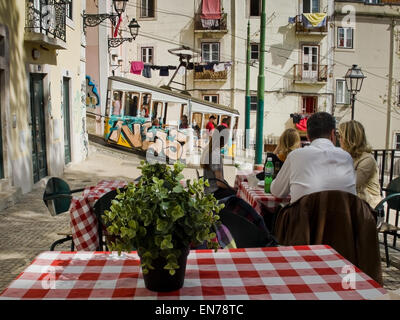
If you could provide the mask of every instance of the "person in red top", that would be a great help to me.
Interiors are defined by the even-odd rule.
[[[225,128],[229,128],[230,123],[230,119],[227,117],[223,119],[221,123],[221,125],[225,127]]]
[[[214,120],[216,119],[214,115],[211,115],[209,118],[209,120],[207,124],[206,125],[207,133],[212,134],[212,132],[215,128]]]

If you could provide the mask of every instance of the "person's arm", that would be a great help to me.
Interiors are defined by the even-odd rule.
[[[290,190],[290,162],[288,158],[283,164],[283,165],[275,179],[272,182],[270,188],[270,192],[276,197],[280,198],[284,198],[289,194]]]
[[[362,159],[358,164],[355,171],[356,173],[356,189],[359,190],[364,189],[365,187],[373,176],[376,171],[376,164],[375,160],[371,157],[367,157],[369,158]]]

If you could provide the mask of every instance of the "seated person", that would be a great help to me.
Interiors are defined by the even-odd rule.
[[[223,158],[221,154],[221,149],[225,147],[228,142],[229,136],[229,130],[224,127],[220,125],[214,131],[210,139],[208,145],[204,149],[201,159],[201,164],[200,164],[204,171],[204,180],[209,179],[218,179],[224,182],[223,163]],[[219,181],[213,180],[209,180],[210,187],[205,187],[205,193],[213,193],[215,198],[218,200],[236,194],[236,192],[223,183]]]
[[[291,204],[305,195],[326,190],[338,190],[348,192],[356,195],[356,179],[353,164],[353,160],[349,153],[340,148],[335,147],[336,140],[335,127],[336,123],[334,118],[331,114],[324,112],[317,112],[310,117],[307,122],[307,135],[311,143],[309,147],[296,149],[289,154],[281,169],[276,177],[271,184],[271,193],[278,198],[284,198],[289,194],[291,197]]]
[[[282,166],[288,155],[292,151],[300,147],[301,138],[299,134],[296,129],[292,128],[287,128],[282,134],[279,139],[277,146],[273,152],[268,152],[266,157],[266,161],[270,156],[274,165],[275,170],[275,174],[277,174]],[[264,180],[264,171],[257,174],[257,179]],[[266,162],[265,161],[264,168],[265,170],[265,167]]]
[[[185,129],[189,128],[188,119],[186,115],[183,115],[181,119],[181,122],[179,126],[179,129]]]
[[[371,152],[372,150],[367,142],[364,127],[360,122],[354,120],[339,124],[339,138],[341,147],[346,151],[349,152],[353,159],[354,163],[354,167],[356,174],[356,190],[359,197],[367,202],[374,209],[382,199],[379,181],[379,172],[378,166]]]
[[[158,119],[156,118],[154,120],[153,118],[151,129],[150,127],[150,131],[152,129],[161,129],[161,126]]]

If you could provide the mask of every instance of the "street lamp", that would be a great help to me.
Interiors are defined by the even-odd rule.
[[[98,25],[102,22],[107,19],[111,19],[110,20],[114,26],[116,25],[116,21],[125,10],[126,6],[126,3],[130,0],[113,0],[114,10],[118,13],[104,14],[87,14],[83,13],[82,18],[83,16],[83,20],[84,28],[89,27],[94,27]]]
[[[120,46],[123,42],[128,41],[130,42],[136,38],[138,34],[140,26],[134,17],[130,22],[128,26],[131,36],[131,38],[109,38],[108,41],[108,47],[110,48],[114,48]]]
[[[364,78],[366,78],[359,67],[358,66],[354,64],[347,72],[345,76],[344,77],[346,82],[346,86],[348,91],[351,95],[352,102],[352,109],[351,120],[354,120],[354,108],[355,98],[356,94],[360,91],[363,83]]]

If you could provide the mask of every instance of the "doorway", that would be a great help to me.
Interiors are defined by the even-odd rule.
[[[303,47],[303,56],[302,54],[303,68],[302,77],[303,79],[314,80],[318,78],[318,61],[319,47],[317,46],[310,46],[306,45],[304,46]]]
[[[71,146],[70,123],[70,79],[65,77],[63,79],[63,112],[64,134],[64,154],[65,164],[67,164],[71,162]]]
[[[30,86],[31,108],[31,118],[32,140],[32,152],[33,174],[34,183],[47,176],[48,171],[47,166],[46,143],[46,131],[44,107],[44,102],[43,81],[44,75],[40,74],[30,74]]]

